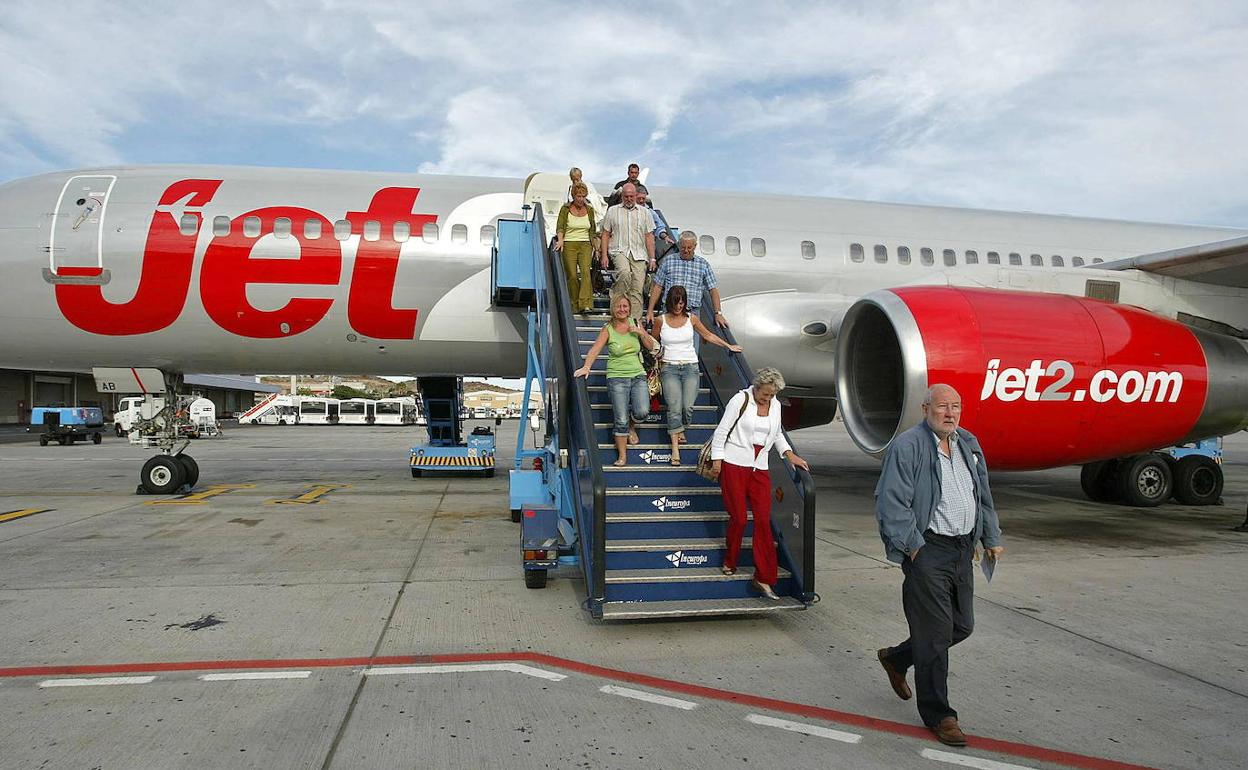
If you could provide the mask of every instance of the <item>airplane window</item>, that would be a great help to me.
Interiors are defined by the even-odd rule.
[[[926,247],[920,248],[920,257],[922,265],[927,266],[932,266],[934,263],[934,253],[932,249]]]
[[[401,243],[405,242],[410,239],[411,231],[410,222],[394,222],[392,230],[392,236],[395,241]]]
[[[291,233],[291,219],[287,217],[279,217],[274,219],[273,233],[276,237],[283,238],[289,237]]]
[[[381,231],[381,225],[379,221],[375,220],[365,220],[363,227],[363,239],[366,241],[376,241],[380,239]]]
[[[321,220],[317,219],[306,219],[304,223],[304,237],[308,239],[319,239],[322,235],[322,227]]]
[[[966,264],[971,265],[979,263],[979,259],[977,251],[973,250],[967,250],[965,253],[965,260]]]
[[[805,240],[801,242],[801,258],[810,260],[816,258],[816,248],[813,241]]]
[[[337,220],[334,224],[334,236],[337,240],[344,241],[350,238],[351,234],[352,226],[350,222],[346,220]]]
[[[1011,266],[1022,266],[1022,259],[1020,253],[1009,253],[1008,259]]]
[[[897,255],[899,264],[911,264],[911,252],[909,246],[899,246],[897,249]]]
[[[438,241],[439,237],[439,227],[437,223],[425,223],[422,229],[422,239],[427,243],[434,243]]]
[[[998,252],[993,251],[989,251],[987,254],[987,260],[988,264],[993,265],[1000,265],[1000,256]]]
[[[704,255],[709,255],[713,254],[715,249],[714,242],[714,237],[709,235],[702,235],[699,240],[700,248],[700,252]]]
[[[1053,255],[1051,258],[1051,262],[1052,266],[1057,267],[1064,267],[1064,260],[1062,256],[1058,255]]]
[[[190,213],[184,213],[180,218],[179,225],[180,233],[185,236],[195,235],[198,227],[198,220],[197,215]]]
[[[1083,257],[1076,256],[1072,258],[1072,266],[1077,267],[1081,267],[1085,265],[1085,261]]]
[[[763,258],[766,254],[766,247],[765,240],[761,238],[753,238],[751,241],[751,252],[753,256]]]
[[[1039,267],[1043,266],[1043,257],[1039,254],[1034,254],[1034,253],[1030,255],[1030,262],[1031,266],[1035,266]]]
[[[956,253],[950,249],[946,249],[942,250],[943,265],[952,267],[956,265]]]
[[[467,227],[463,224],[454,224],[451,229],[451,239],[453,243],[463,244],[467,243]]]
[[[485,225],[481,227],[480,234],[480,240],[482,245],[488,246],[492,246],[493,244],[495,233],[495,226],[491,225]]]
[[[852,262],[860,263],[864,261],[864,253],[862,245],[857,243],[850,243],[850,257]]]
[[[1101,264],[1105,261],[1101,258],[1093,258],[1092,263],[1093,264]]]
[[[874,259],[876,263],[886,263],[888,259],[887,248],[885,245],[879,244],[874,245]]]
[[[230,217],[222,215],[214,216],[212,229],[213,235],[219,237],[228,235],[230,231],[231,223]]]
[[[735,236],[728,236],[725,240],[725,250],[727,255],[732,256],[736,256],[740,254],[741,247],[739,238]]]
[[[246,237],[253,238],[259,237],[261,228],[261,219],[257,216],[249,216],[244,218],[243,223],[243,232]]]

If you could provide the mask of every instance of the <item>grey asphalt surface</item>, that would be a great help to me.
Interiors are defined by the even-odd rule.
[[[203,472],[199,487],[246,484],[196,505],[151,505],[166,500],[132,494],[145,453],[109,436],[101,446],[39,447],[34,439],[0,446],[0,511],[43,510],[0,526],[0,667],[529,652],[918,726],[914,706],[894,698],[874,658],[875,650],[904,638],[899,570],[884,560],[870,505],[877,464],[856,452],[838,424],[794,434],[799,452],[813,464],[819,488],[817,606],[775,617],[601,624],[579,609],[583,587],[570,569],[539,591],[525,589],[519,567],[518,528],[508,520],[505,473],[494,479],[409,478],[405,449],[424,435],[419,429],[292,426],[236,429],[192,446]],[[496,670],[363,676],[363,665],[309,665],[307,678],[210,682],[197,678],[210,671],[156,671],[150,684],[39,688],[39,682],[71,675],[0,676],[0,767],[751,767],[936,767],[946,763],[921,753],[944,748],[928,740],[560,670],[560,681]],[[951,696],[968,733],[1155,767],[1228,768],[1248,766],[1248,738],[1240,728],[1248,705],[1248,610],[1243,599],[1248,534],[1235,532],[1248,500],[1248,435],[1229,438],[1225,507],[1133,509],[1087,502],[1079,490],[1077,469],[992,475],[1008,550],[991,585],[977,583],[976,634],[952,652]],[[751,713],[860,735],[854,744],[745,721]],[[690,710],[599,691],[605,684],[629,687],[691,702]],[[1039,769],[1051,763],[974,748],[961,755]],[[342,484],[313,505],[281,504],[319,484]],[[500,468],[511,457],[517,422],[502,426]]]

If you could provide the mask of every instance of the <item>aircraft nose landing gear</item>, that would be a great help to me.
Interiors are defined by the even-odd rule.
[[[131,445],[157,448],[161,453],[151,458],[142,466],[136,494],[168,495],[190,490],[199,480],[200,468],[192,457],[183,453],[190,443],[187,436],[193,432],[193,425],[187,410],[180,404],[178,394],[182,376],[145,368],[95,368],[93,372],[100,392],[143,394],[132,427],[127,433]]]

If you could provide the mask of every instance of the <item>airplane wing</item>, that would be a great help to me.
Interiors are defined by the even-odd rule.
[[[1228,287],[1248,288],[1248,235],[1228,240],[1202,244],[1142,255],[1097,265],[1096,269],[1117,270],[1136,269],[1177,278]]]

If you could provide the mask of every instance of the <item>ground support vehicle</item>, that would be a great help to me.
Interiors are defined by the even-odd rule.
[[[28,430],[42,430],[38,441],[42,447],[54,442],[63,445],[71,444],[80,439],[90,438],[97,445],[102,442],[102,433],[104,422],[101,409],[94,407],[35,407],[31,414],[31,426]]]
[[[427,421],[428,443],[411,447],[409,462],[412,477],[417,478],[428,472],[438,472],[479,475],[493,478],[495,470],[495,434],[489,426],[478,426],[464,443],[462,439],[462,421],[459,416],[462,403],[462,380],[455,377],[432,377],[418,379]]]

